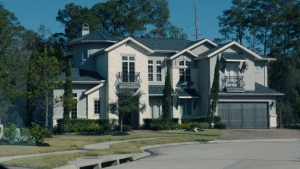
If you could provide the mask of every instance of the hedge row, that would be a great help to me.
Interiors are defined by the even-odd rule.
[[[209,118],[208,120],[207,116],[198,116],[200,117],[195,117],[183,118],[181,119],[181,123],[185,123],[187,124],[196,122],[197,123],[209,123]],[[214,123],[219,123],[221,122],[221,118],[218,116],[214,116]]]
[[[108,118],[104,118],[102,119],[71,119],[65,120],[61,119],[57,120],[57,128],[58,132],[89,132],[103,130],[103,126],[105,126],[105,127],[110,125],[110,121]]]
[[[158,125],[163,124],[163,119],[161,118],[145,118],[147,119],[143,119],[144,125],[144,129],[150,130],[151,129],[153,125]],[[178,118],[171,118],[169,121],[169,123],[178,124]]]

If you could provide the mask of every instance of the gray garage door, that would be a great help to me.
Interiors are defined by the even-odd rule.
[[[223,123],[224,122],[229,128],[236,129],[247,128],[251,129],[256,128],[268,128],[268,110],[267,103],[218,103],[218,116],[220,116]]]

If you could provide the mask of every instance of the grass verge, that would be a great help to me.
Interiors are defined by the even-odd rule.
[[[223,134],[227,132],[227,130],[207,130],[203,132],[196,133],[190,132],[185,132],[181,130],[177,130],[173,131],[164,131],[160,132],[146,131],[138,131],[130,132],[130,135],[124,136],[80,136],[76,135],[58,136],[45,141],[46,142],[50,143],[51,147],[45,150],[46,147],[36,147],[35,151],[29,148],[28,153],[36,152],[40,153],[44,153],[46,151],[50,151],[59,150],[57,151],[80,149],[87,144],[97,143],[101,142],[119,140],[125,140],[139,138],[158,138],[153,140],[146,140],[134,141],[112,144],[110,149],[98,150],[94,150],[86,152],[59,155],[57,154],[32,157],[18,159],[5,162],[1,163],[5,166],[16,167],[21,167],[42,169],[48,169],[66,165],[68,161],[70,161],[80,157],[89,156],[102,156],[114,154],[141,153],[140,147],[151,145],[160,144],[180,142],[197,141],[210,141],[216,139],[216,137]],[[36,151],[42,149],[42,152]],[[66,145],[65,149],[61,148]],[[159,138],[157,137],[166,137],[164,138]]]

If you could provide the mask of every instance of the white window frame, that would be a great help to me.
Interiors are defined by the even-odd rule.
[[[70,117],[75,119],[79,118],[78,117],[78,106],[77,102],[78,98],[77,100],[78,94],[77,93],[73,93],[73,98],[75,99],[76,103],[73,104],[72,107],[70,114]],[[76,115],[77,116],[73,117],[74,109],[75,107],[76,109]],[[74,106],[75,104],[76,106],[77,107]]]
[[[148,81],[152,81],[150,82],[154,81],[154,76],[153,78],[154,74],[153,76],[154,73],[154,71],[153,68],[154,70],[153,64],[153,60],[148,60]],[[150,69],[149,69],[150,67],[152,71],[150,73]]]
[[[191,76],[191,69],[187,68],[180,68],[179,71],[179,81],[181,82],[190,81],[192,81]],[[183,81],[181,80],[181,76],[183,76],[184,80],[183,78]],[[188,80],[187,76],[188,77],[191,79]],[[189,72],[190,73],[187,73],[187,69]],[[183,70],[183,74],[182,72]]]
[[[96,98],[95,100],[94,98],[94,115],[99,115],[100,117],[101,111],[101,104],[100,99]],[[96,102],[100,102],[97,104],[99,104],[98,109],[99,113],[96,113]]]

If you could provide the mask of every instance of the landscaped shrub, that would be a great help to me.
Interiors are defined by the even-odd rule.
[[[149,129],[147,130],[151,129],[152,131],[152,126],[155,124],[163,124],[163,120],[160,118],[145,118],[147,119],[143,119],[144,125],[144,129]],[[178,124],[178,118],[172,118],[170,119],[169,120],[170,125],[171,123],[174,124]]]
[[[198,123],[204,123],[202,122],[210,123],[209,119],[207,119],[207,116],[201,116],[197,117],[190,117],[186,118],[186,117],[181,119],[181,123],[185,123],[187,124],[195,122]],[[221,118],[218,116],[214,116],[214,122],[216,123],[221,122]]]
[[[11,142],[12,144],[17,136],[16,125],[15,125],[11,123],[9,123],[9,127],[8,128],[4,128],[4,130],[3,134],[5,138],[9,140],[10,144]]]
[[[179,129],[186,129],[190,128],[190,124],[183,123],[181,124],[176,124],[176,128]]]
[[[61,119],[57,121],[58,123],[58,127],[57,125],[58,131],[59,132],[65,133],[68,132],[89,132],[98,131],[102,129],[103,129],[102,125],[109,125],[110,122],[108,118],[103,118],[105,119],[69,119],[65,120]],[[99,127],[96,127],[97,126]]]
[[[150,129],[153,130],[165,130],[166,128],[166,126],[165,128],[163,124],[153,124]]]
[[[215,123],[215,128],[222,129],[226,129],[227,127],[225,123],[221,122],[217,123]]]
[[[102,130],[104,128],[100,125],[92,125],[88,126],[86,130],[89,132],[93,132]]]
[[[46,136],[51,135],[52,135],[52,132],[49,130],[37,124],[32,122],[32,127],[29,128],[29,131],[32,137],[33,138],[34,138],[36,144],[41,143],[43,142]]]
[[[122,125],[123,127],[123,131],[132,131],[132,127],[128,125]],[[118,125],[115,127],[115,131],[116,130],[120,131],[120,125]]]
[[[104,130],[111,130],[112,129],[112,125],[110,124],[104,124],[103,127]]]
[[[204,129],[208,129],[210,125],[208,124],[210,123],[206,123],[204,122],[200,123],[194,122],[195,123],[191,123],[190,126],[192,128],[196,127],[199,128]]]

